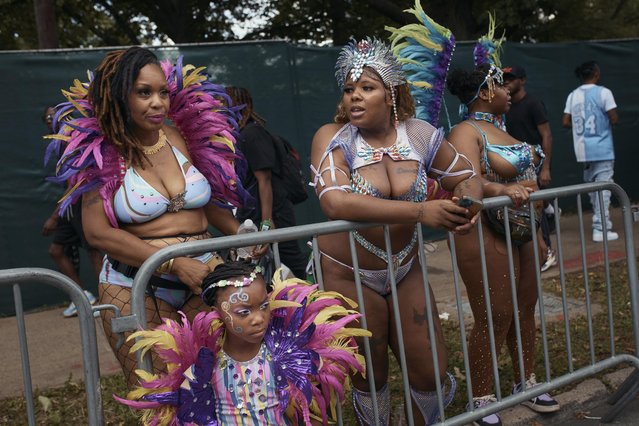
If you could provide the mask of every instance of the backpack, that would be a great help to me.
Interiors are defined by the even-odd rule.
[[[273,172],[278,175],[282,181],[288,193],[288,199],[294,204],[298,204],[304,201],[308,198],[307,187],[307,180],[302,171],[300,155],[296,149],[285,139],[279,135],[271,134],[273,142],[280,164],[280,169],[279,173]]]

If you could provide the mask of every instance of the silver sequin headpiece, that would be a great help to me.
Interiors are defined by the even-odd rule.
[[[350,77],[353,81],[357,81],[361,77],[364,67],[369,67],[375,70],[380,76],[385,85],[393,87],[406,83],[404,75],[402,71],[401,66],[386,44],[375,38],[367,38],[358,42],[352,41],[342,49],[337,60],[335,73],[338,85],[342,90]]]

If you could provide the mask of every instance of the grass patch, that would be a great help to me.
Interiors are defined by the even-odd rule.
[[[86,396],[83,383],[69,378],[65,384],[60,387],[34,391],[34,401],[36,421],[38,425],[56,426],[61,425],[78,425],[87,424],[87,415]],[[131,410],[115,401],[112,397],[113,392],[121,396],[126,395],[126,382],[123,375],[101,376],[102,397],[105,425],[130,426],[138,425],[139,421]],[[22,397],[0,400],[0,425],[13,426],[19,426],[28,425],[26,400]]]
[[[617,354],[624,353],[634,354],[634,338],[626,261],[619,261],[610,265],[609,275],[611,284],[610,299],[614,319],[610,325],[608,311],[608,291],[606,287],[606,272],[603,266],[589,269],[587,278],[591,303],[601,306],[602,310],[593,317],[593,323],[595,361],[606,359],[611,355],[610,329],[614,327],[613,345]],[[69,379],[64,386],[35,392],[36,421],[40,425],[87,424],[86,401],[83,383]],[[126,395],[126,382],[121,375],[101,377],[103,407],[105,424],[123,426],[138,425],[137,419],[131,410],[119,404],[110,395]],[[457,393],[452,405],[446,410],[447,418],[463,412],[466,402],[466,385],[463,377],[465,373],[458,324],[447,320],[443,325],[449,353],[449,371],[459,370]],[[551,362],[551,377],[557,377],[568,372],[567,350],[564,322],[546,322],[548,341],[549,358]],[[570,328],[573,369],[581,368],[591,364],[588,324],[584,315],[570,318]],[[580,272],[567,274],[563,288],[558,277],[543,280],[544,292],[559,296],[564,292],[568,298],[586,302],[585,276]],[[27,425],[26,404],[23,397],[0,400],[0,425]],[[394,410],[403,403],[401,372],[397,363],[392,363],[389,378],[391,390],[391,406]],[[514,380],[509,358],[504,350],[499,361],[499,370],[503,396],[509,395],[511,386]],[[536,358],[537,375],[542,381],[545,376],[541,336],[539,331]],[[345,425],[356,424],[349,395],[343,406],[343,420]],[[47,399],[51,404],[45,410]]]

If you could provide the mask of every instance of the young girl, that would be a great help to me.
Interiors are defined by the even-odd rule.
[[[141,350],[145,352],[153,347],[168,366],[168,373],[153,375],[139,371],[142,385],[128,394],[129,400],[117,398],[122,403],[146,411],[143,415],[144,424],[244,425],[301,424],[328,424],[328,410],[334,418],[336,401],[342,398],[350,369],[364,373],[363,359],[357,352],[354,336],[371,335],[366,330],[344,327],[359,317],[354,302],[335,293],[318,291],[317,287],[296,279],[281,281],[279,270],[273,278],[273,291],[269,294],[260,268],[243,262],[232,262],[220,265],[204,280],[202,297],[205,303],[213,308],[212,312],[198,314],[190,325],[184,316],[181,324],[169,319],[155,330],[135,332],[129,339],[140,338],[131,351]]]

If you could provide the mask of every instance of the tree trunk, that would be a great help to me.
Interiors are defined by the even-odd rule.
[[[331,0],[330,5],[329,16],[331,20],[332,33],[333,45],[339,46],[344,45],[348,42],[349,33],[346,29],[343,22],[345,10],[345,2],[342,0]]]
[[[53,49],[59,47],[58,35],[55,14],[54,0],[34,0],[34,8],[37,32],[38,36],[38,45],[40,49]]]

